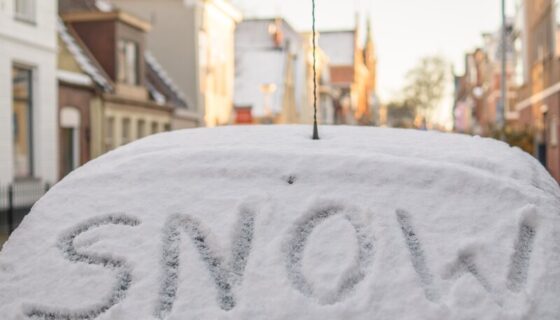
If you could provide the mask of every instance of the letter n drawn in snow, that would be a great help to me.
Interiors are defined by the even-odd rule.
[[[162,258],[163,276],[158,303],[155,312],[156,317],[163,319],[171,312],[176,296],[178,287],[180,263],[179,258],[181,233],[185,232],[195,246],[207,268],[216,286],[218,296],[217,301],[221,309],[227,311],[232,309],[236,303],[233,287],[241,282],[251,248],[254,230],[255,214],[251,207],[242,207],[240,216],[234,237],[230,263],[226,263],[224,257],[217,255],[217,248],[213,247],[208,240],[210,233],[200,221],[188,215],[173,215],[167,221],[163,231],[163,253]]]
[[[353,289],[355,286],[365,278],[367,270],[372,261],[374,252],[373,237],[368,227],[358,219],[357,212],[337,205],[323,205],[313,209],[305,216],[297,222],[286,244],[285,251],[287,255],[286,267],[288,277],[293,287],[309,298],[317,295],[313,287],[305,277],[302,271],[302,266],[304,253],[307,241],[313,230],[328,219],[336,215],[343,215],[346,220],[351,224],[354,229],[358,244],[357,257],[356,262],[352,267],[344,276],[335,291],[324,297],[316,297],[319,303],[325,305],[330,305],[338,302],[345,298]]]

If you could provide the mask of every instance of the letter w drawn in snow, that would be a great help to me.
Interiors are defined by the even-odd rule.
[[[516,293],[520,292],[525,285],[527,280],[530,262],[531,254],[536,233],[536,225],[535,220],[531,217],[535,208],[529,207],[526,211],[520,225],[518,233],[518,237],[514,245],[514,251],[511,258],[507,275],[506,284],[509,291]],[[410,215],[406,212],[402,210],[397,210],[396,214],[408,248],[413,266],[420,279],[422,285],[427,299],[433,302],[437,302],[440,298],[440,293],[433,280],[434,278],[433,274],[428,267],[422,246],[412,225]],[[475,264],[474,253],[468,252],[461,252],[456,260],[443,278],[460,278],[463,274],[470,273],[493,298],[498,305],[502,304],[497,290],[492,285],[488,279],[480,272],[480,268]]]
[[[254,223],[255,215],[253,210],[243,206],[234,238],[230,263],[226,263],[224,257],[218,256],[216,248],[212,247],[208,240],[210,233],[197,219],[187,215],[174,215],[169,218],[164,228],[163,251],[162,263],[163,269],[163,280],[158,304],[155,311],[155,317],[163,319],[171,312],[177,294],[180,264],[179,257],[181,232],[185,232],[196,247],[216,286],[218,296],[217,301],[222,310],[232,310],[236,303],[232,288],[242,281],[244,271],[251,248],[254,230]]]

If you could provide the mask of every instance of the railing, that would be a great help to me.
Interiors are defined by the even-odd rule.
[[[5,242],[13,231],[18,226],[34,204],[43,195],[47,192],[50,187],[49,183],[44,183],[37,181],[28,181],[26,182],[18,182],[5,186],[0,186],[0,246]]]

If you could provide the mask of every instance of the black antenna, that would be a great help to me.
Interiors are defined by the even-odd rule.
[[[317,121],[317,83],[316,60],[316,42],[315,9],[315,0],[312,0],[312,18],[313,50],[313,74],[314,92],[313,90],[314,98],[314,112],[313,135],[313,140],[319,140],[318,128]]]

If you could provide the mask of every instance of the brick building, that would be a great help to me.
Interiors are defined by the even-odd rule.
[[[93,158],[113,149],[148,135],[171,130],[174,123],[188,122],[191,118],[184,119],[180,111],[188,109],[185,96],[154,57],[147,51],[146,36],[151,27],[149,23],[123,11],[115,10],[112,6],[98,2],[61,0],[60,5],[58,70],[57,74],[59,85],[59,134],[60,156],[59,166],[61,177]]]
[[[560,180],[560,148],[559,144],[560,126],[560,47],[558,9],[553,0],[523,0],[523,17],[525,36],[525,66],[527,70],[526,84],[519,90],[516,108],[520,115],[520,123],[532,129],[535,133],[535,154],[547,168],[555,179]]]
[[[365,43],[363,42],[359,25],[359,20],[357,16],[355,28],[351,30],[333,31],[326,31],[320,32],[319,41],[319,46],[325,53],[329,59],[330,79],[333,95],[335,99],[334,103],[336,111],[335,116],[335,124],[373,124],[376,118],[373,112],[375,106],[376,76],[377,60],[371,30],[369,25]]]

